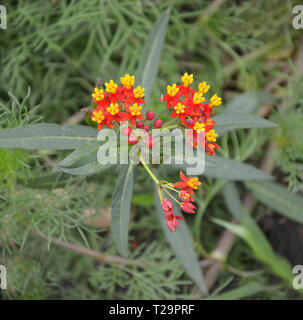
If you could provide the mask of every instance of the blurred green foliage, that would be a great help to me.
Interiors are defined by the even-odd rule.
[[[258,0],[248,1],[214,1],[220,5],[216,8],[210,0],[119,0],[108,1],[92,0],[37,0],[3,1],[8,11],[8,30],[0,30],[0,128],[20,126],[41,121],[61,123],[81,108],[89,105],[95,81],[117,80],[124,72],[134,73],[147,35],[157,17],[169,4],[173,7],[158,77],[152,99],[153,107],[157,112],[162,110],[158,99],[164,91],[166,83],[177,82],[183,72],[194,72],[195,78],[208,81],[214,91],[223,96],[223,101],[227,101],[242,92],[263,88],[278,76],[284,80],[273,89],[279,107],[272,112],[271,118],[280,128],[272,135],[266,131],[257,130],[232,132],[220,140],[220,155],[258,164],[264,153],[265,144],[270,138],[278,144],[276,175],[282,183],[286,183],[292,192],[302,192],[303,145],[302,140],[302,78],[290,61],[297,52],[300,34],[291,27],[292,7],[301,1]],[[153,268],[100,262],[96,259],[57,246],[51,242],[51,237],[111,255],[117,254],[105,223],[90,220],[100,217],[100,208],[105,210],[110,203],[116,171],[85,179],[60,175],[55,178],[51,172],[52,164],[63,158],[65,153],[58,154],[51,151],[36,153],[17,150],[0,149],[0,264],[7,264],[10,290],[0,294],[5,298],[18,299],[184,299],[195,296],[195,288],[167,246],[150,201],[152,197],[149,183],[141,171],[137,173],[132,210],[135,217],[131,223],[131,259],[150,262]],[[210,298],[244,298],[281,299],[295,296],[294,292],[276,279],[263,267],[246,244],[238,240]],[[222,230],[208,220],[209,216],[226,220],[230,217],[219,191],[221,186],[211,178],[207,178],[199,195],[199,221],[190,216],[186,221],[195,231],[195,243],[203,259],[203,250],[199,244],[203,242],[207,251],[212,251]],[[291,67],[292,75],[286,76],[283,71],[286,65]],[[35,188],[43,181],[45,189]],[[47,237],[42,242],[37,232]]]

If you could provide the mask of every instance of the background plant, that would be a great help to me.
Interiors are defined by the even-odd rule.
[[[215,1],[218,7],[209,1],[135,1],[91,1],[89,6],[86,1],[13,1],[7,2],[9,29],[1,32],[1,128],[18,127],[38,121],[32,110],[34,105],[41,104],[37,112],[48,122],[75,122],[83,119],[81,112],[75,117],[67,118],[90,103],[90,96],[96,77],[102,80],[114,79],[124,72],[135,72],[147,34],[162,11],[172,4],[171,17],[151,102],[158,112],[162,107],[157,100],[166,83],[176,81],[183,72],[190,70],[199,78],[207,80],[229,103],[223,106],[224,113],[235,111],[263,115],[271,114],[270,119],[278,125],[278,129],[229,130],[220,140],[221,150],[220,157],[234,159],[238,163],[245,160],[258,167],[268,146],[266,171],[273,172],[280,186],[268,181],[269,196],[265,198],[263,182],[244,183],[263,204],[298,222],[302,222],[301,201],[298,196],[302,187],[301,176],[302,154],[298,137],[301,131],[299,121],[301,112],[300,81],[300,33],[291,28],[291,9],[297,2],[262,1],[236,2]],[[108,206],[111,202],[112,182],[117,176],[117,170],[86,177],[67,176],[63,173],[52,174],[50,168],[67,156],[68,152],[42,151],[35,152],[1,149],[1,216],[2,253],[0,262],[8,265],[14,283],[4,297],[19,298],[110,298],[128,297],[136,300],[146,286],[151,288],[144,298],[189,298],[197,294],[194,284],[183,271],[168,248],[154,213],[153,195],[142,170],[138,171],[132,203],[135,217],[130,224],[130,256],[125,260],[119,260],[108,231]],[[289,267],[271,268],[277,258],[275,252],[270,254],[270,261],[264,259],[263,244],[245,235],[259,226],[240,219],[241,205],[236,200],[235,188],[227,188],[226,181],[238,175],[244,181],[243,172],[238,167],[233,171],[228,170],[228,176],[209,167],[204,187],[199,196],[199,213],[187,220],[203,268],[211,263],[210,258],[223,259],[222,270],[209,298],[243,298],[248,297],[271,298],[290,298],[296,295],[283,275],[289,272]],[[221,231],[209,218],[229,219],[226,206],[240,222],[244,242],[238,241],[229,256],[216,255],[220,250],[214,250]],[[255,221],[259,222],[270,211],[258,203],[251,210]],[[13,107],[27,95],[29,85],[32,93],[26,100],[27,109]],[[274,206],[276,194],[284,197],[284,208]],[[148,271],[148,264],[143,268],[135,265],[137,261],[152,264],[154,272]],[[244,185],[238,181],[235,186],[240,189],[240,197],[244,197]],[[173,180],[177,168],[167,170],[162,168]],[[159,278],[168,274],[164,287],[160,285]],[[219,159],[221,164],[230,165],[230,160]],[[283,187],[283,183],[294,194],[288,195]],[[61,248],[66,242],[77,247]],[[106,256],[91,257],[97,252]],[[94,253],[82,252],[89,247]],[[68,169],[78,168],[74,162]],[[16,98],[9,97],[8,92],[12,92]],[[297,55],[299,60],[290,61]],[[263,107],[270,103],[271,109]]]

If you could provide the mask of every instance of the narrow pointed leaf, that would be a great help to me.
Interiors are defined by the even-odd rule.
[[[241,202],[238,191],[235,185],[230,184],[229,192],[229,196],[231,196],[234,203],[230,203],[230,199],[226,199],[228,195],[223,193],[228,209],[232,215],[238,218],[239,216],[240,225],[229,223],[225,221],[217,219],[212,219],[217,223],[233,232],[246,241],[250,245],[258,259],[270,267],[274,273],[289,282],[292,280],[292,275],[290,265],[286,260],[281,258],[276,255],[269,242],[261,229],[256,222],[244,208]]]
[[[201,175],[217,178],[236,181],[255,180],[271,180],[273,177],[249,164],[241,163],[234,160],[225,158],[218,156],[213,156],[205,155],[205,171]],[[191,167],[185,163],[183,164],[175,164],[171,165],[171,169],[178,170],[186,170],[187,167]]]
[[[101,146],[101,142],[97,141],[91,141],[87,143],[82,145],[70,154],[57,165],[60,167],[68,167],[79,161],[84,158],[85,158],[89,155],[93,154],[97,155],[97,152],[100,146]]]
[[[254,113],[265,104],[268,103],[272,103],[276,100],[275,96],[263,90],[257,90],[255,91],[245,92],[245,93],[237,95],[234,99],[227,103],[222,112],[223,113],[244,113],[242,114]]]
[[[222,135],[224,133],[234,129],[257,128],[269,128],[276,127],[276,124],[265,119],[254,115],[248,114],[235,113],[229,114],[221,113],[223,114],[213,117],[217,124],[215,129],[217,133]]]
[[[12,128],[0,130],[0,148],[7,148],[30,149],[32,150],[37,149],[51,149],[70,150],[75,149],[85,143],[96,140],[97,135],[97,131],[91,127],[79,125],[69,125],[47,124],[35,124],[35,125],[16,128]]]
[[[102,165],[96,160],[91,160],[85,164],[78,167],[68,167],[70,168],[62,167],[56,167],[53,172],[61,172],[68,173],[68,174],[80,176],[81,175],[90,175],[94,174],[110,169],[113,165],[110,164],[106,165]],[[86,161],[89,159],[85,159]]]
[[[180,226],[175,233],[168,229],[162,210],[159,198],[155,190],[155,204],[157,213],[163,230],[166,238],[184,269],[185,269],[189,277],[194,281],[201,291],[207,294],[207,289],[199,262],[195,253],[192,238],[185,221],[180,221]],[[174,211],[177,216],[183,216],[178,206],[174,202]]]
[[[247,242],[254,252],[255,256],[263,263],[270,267],[274,273],[291,284],[293,277],[290,266],[287,260],[284,259],[277,256],[276,255],[269,242],[260,228],[251,216],[247,213],[246,211],[241,220],[241,225],[236,224],[227,222],[223,220],[214,218],[212,220],[219,225],[223,227],[228,229]]]
[[[298,195],[290,193],[286,188],[279,184],[274,182],[250,182],[246,184],[251,191],[257,199],[267,206],[275,210],[281,214],[299,223],[303,223],[303,198]]]
[[[268,289],[267,287],[258,282],[254,281],[236,288],[218,295],[212,298],[214,300],[237,300],[249,297],[261,292],[267,291]]]
[[[212,156],[206,155],[206,166],[205,170],[204,175],[209,176],[216,178],[220,178],[224,179],[237,181],[252,180],[269,180],[273,177],[258,169],[251,165],[238,162],[234,160],[225,158],[218,156]]]
[[[223,186],[222,191],[223,196],[227,207],[229,211],[236,219],[240,220],[243,216],[243,209],[241,201],[239,200],[240,198],[238,190],[235,183],[234,183],[230,181]]]
[[[168,23],[170,17],[170,13],[171,9],[169,8],[162,13],[155,23],[145,43],[144,47],[138,67],[135,78],[136,78],[136,83],[140,85],[145,89],[145,94],[146,106],[148,106],[150,95],[156,79],[157,74],[163,48],[166,31]]]
[[[121,165],[121,170],[113,196],[112,202],[111,223],[111,229],[117,248],[119,252],[122,256],[127,256],[128,246],[128,239],[129,225],[131,209],[131,201],[133,192],[134,176],[134,170],[133,165]]]

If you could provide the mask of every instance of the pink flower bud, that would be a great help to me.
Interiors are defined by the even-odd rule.
[[[132,132],[132,129],[130,127],[127,127],[123,128],[123,134],[127,136],[130,136]]]
[[[153,147],[156,143],[153,139],[151,135],[148,135],[147,139],[146,144],[148,148],[153,148]]]
[[[193,119],[189,118],[185,121],[190,125],[194,124],[193,123]]]
[[[173,204],[171,203],[172,202],[166,199],[163,199],[161,202],[162,209],[165,211],[172,211],[173,209]]]
[[[185,203],[192,202],[194,201],[193,197],[186,191],[181,191],[180,193],[180,197],[181,201]]]
[[[143,121],[139,121],[136,123],[136,127],[142,129],[144,126],[145,125],[141,122]]]
[[[195,213],[196,206],[189,202],[185,203],[182,203],[181,205],[181,209],[185,212],[191,214]]]
[[[132,135],[133,136],[130,136],[128,140],[129,144],[134,145],[138,142],[138,140],[136,136]]]
[[[155,115],[153,111],[148,111],[146,114],[146,119],[150,121],[151,120],[155,117]]]
[[[154,126],[154,127],[158,129],[162,127],[162,120],[158,119],[156,121],[155,119]]]

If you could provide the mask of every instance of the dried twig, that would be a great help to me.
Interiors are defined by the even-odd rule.
[[[77,245],[61,241],[52,237],[48,237],[48,236],[40,233],[35,230],[32,230],[31,233],[36,236],[44,240],[49,241],[53,244],[60,247],[73,251],[80,254],[92,257],[102,262],[102,263],[113,264],[117,264],[132,265],[144,267],[151,267],[155,265],[144,261],[128,259],[127,259],[117,256],[113,256],[105,254],[86,248],[82,246]]]

